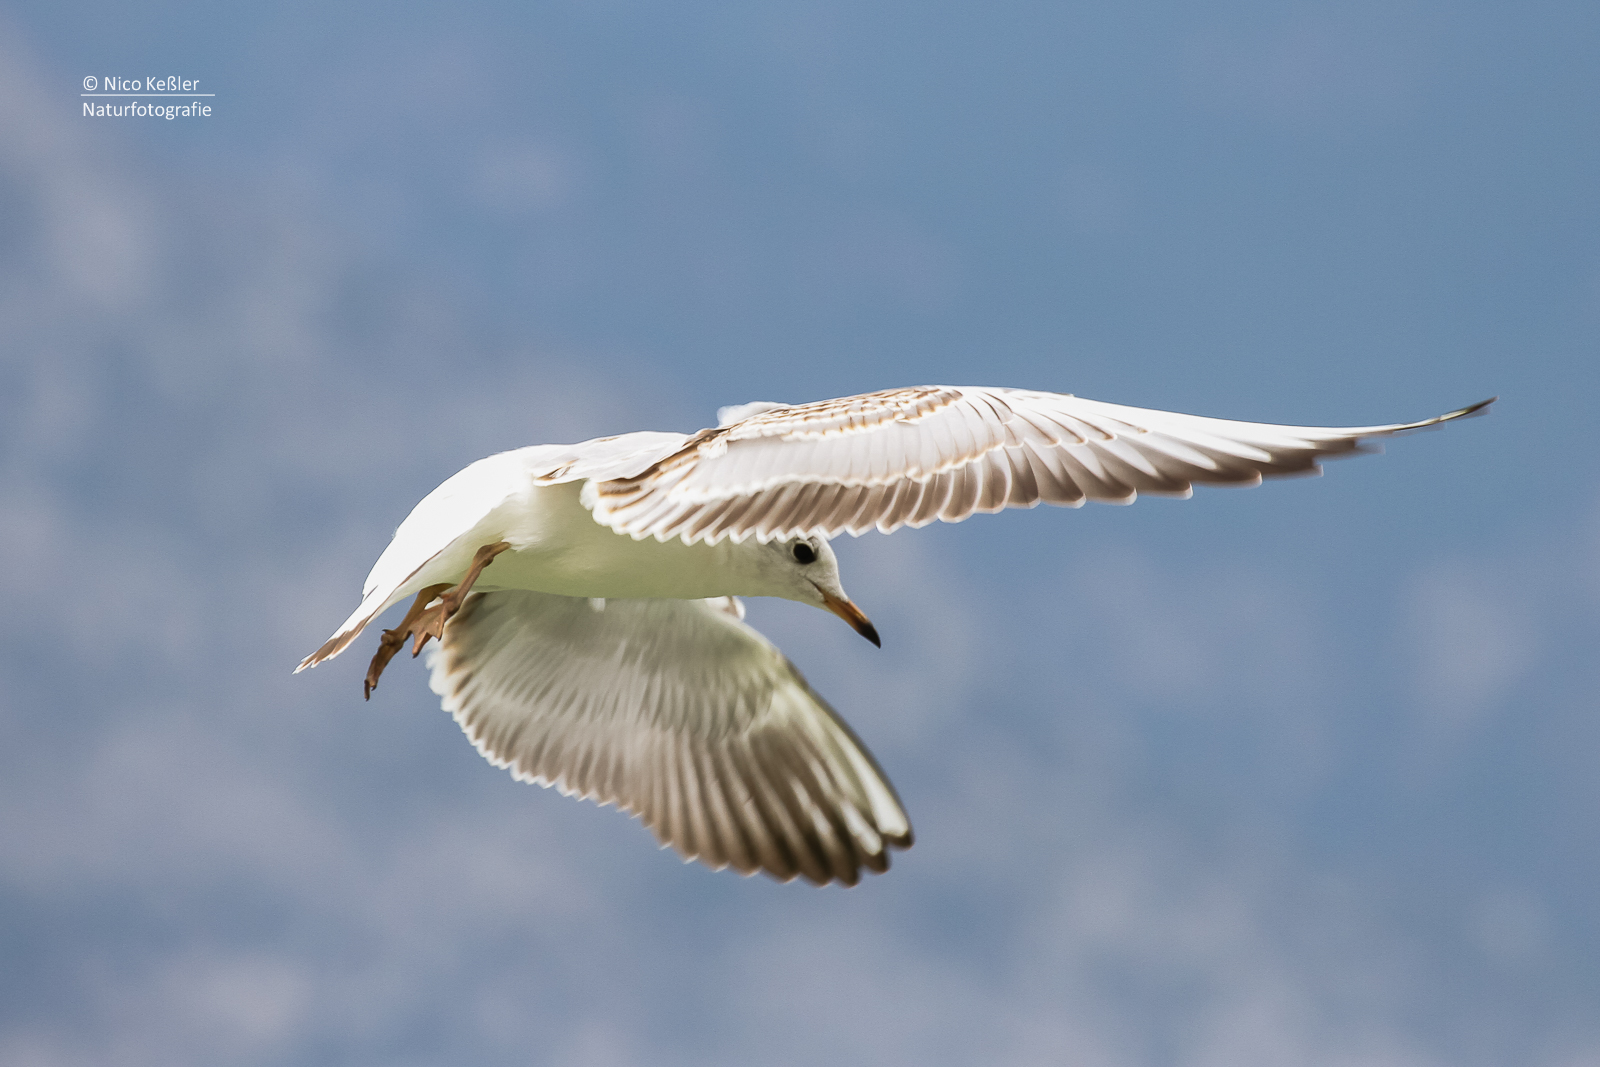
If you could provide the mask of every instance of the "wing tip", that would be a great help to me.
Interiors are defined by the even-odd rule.
[[[1419,424],[1418,429],[1464,418],[1480,417],[1488,413],[1489,407],[1500,399],[1497,395],[1465,407],[1451,411]]]
[[[1441,416],[1441,421],[1446,421],[1458,418],[1472,417],[1487,413],[1488,408],[1501,398],[1497,395],[1484,400]]]
[[[1400,425],[1390,430],[1388,435],[1400,435],[1430,429],[1452,421],[1469,418],[1480,417],[1487,414],[1491,406],[1501,398],[1497,395],[1492,397],[1420,422]]]

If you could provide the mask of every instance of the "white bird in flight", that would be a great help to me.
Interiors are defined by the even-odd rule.
[[[414,507],[366,578],[361,605],[296,672],[338,655],[385,609],[414,596],[404,620],[383,635],[364,682],[369,697],[387,663],[410,637],[414,655],[433,637],[431,686],[485,758],[516,776],[632,812],[685,858],[718,868],[855,885],[862,869],[887,871],[890,849],[911,846],[912,827],[893,788],[864,745],[777,648],[744,622],[740,596],[775,596],[824,607],[878,645],[878,632],[844,592],[829,537],[899,529],[1036,504],[1131,503],[1139,493],[1189,497],[1194,484],[1254,485],[1269,476],[1317,473],[1319,460],[1366,450],[1363,442],[1480,413],[1492,400],[1419,422],[1347,428],[1298,427],[1231,421],[1102,403],[1064,394],[998,388],[923,386],[798,405],[756,403],[719,410],[720,426],[693,433],[637,432],[570,445],[530,446],[481,459],[444,482]]]

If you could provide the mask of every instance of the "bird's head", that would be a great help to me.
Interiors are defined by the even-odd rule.
[[[838,616],[875,645],[882,646],[874,625],[844,592],[840,578],[837,558],[826,537],[814,535],[790,540],[774,540],[762,546],[760,566],[766,581],[782,590],[778,595],[820,607]]]

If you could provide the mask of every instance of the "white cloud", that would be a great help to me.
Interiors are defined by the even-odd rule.
[[[554,209],[562,206],[573,196],[578,182],[577,166],[570,154],[555,146],[532,140],[506,141],[483,151],[476,173],[469,184],[473,192],[485,205],[505,214],[520,215]]]
[[[71,296],[77,314],[101,310],[127,310],[149,295],[151,283],[162,274],[162,253],[158,229],[146,197],[130,191],[126,168],[112,173],[103,166],[104,160],[59,118],[68,103],[41,90],[46,81],[36,70],[31,58],[13,44],[4,48],[4,61],[0,63],[0,89],[13,104],[0,119],[0,138],[9,149],[0,154],[0,168],[22,187],[29,209],[25,217],[44,259],[41,263],[51,295]]]
[[[1519,679],[1535,664],[1539,647],[1538,618],[1517,580],[1478,561],[1433,567],[1414,581],[1406,599],[1407,625],[1415,656],[1416,695],[1432,729],[1448,736],[1477,726],[1488,713],[1501,705]]]
[[[1470,935],[1486,955],[1501,964],[1524,964],[1534,961],[1546,948],[1550,934],[1547,909],[1534,893],[1522,888],[1497,887],[1485,891],[1474,904],[1468,920]]]
[[[1400,15],[1372,9],[1331,18],[1324,14],[1305,14],[1228,33],[1209,30],[1191,37],[1186,48],[1187,75],[1197,97],[1208,104],[1296,128],[1323,128],[1394,119],[1414,106],[1430,61],[1425,36],[1405,25]]]

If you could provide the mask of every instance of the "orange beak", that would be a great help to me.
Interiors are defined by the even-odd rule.
[[[881,648],[881,641],[873,624],[855,604],[847,599],[837,598],[819,588],[826,608],[845,621],[857,632],[877,646]]]

